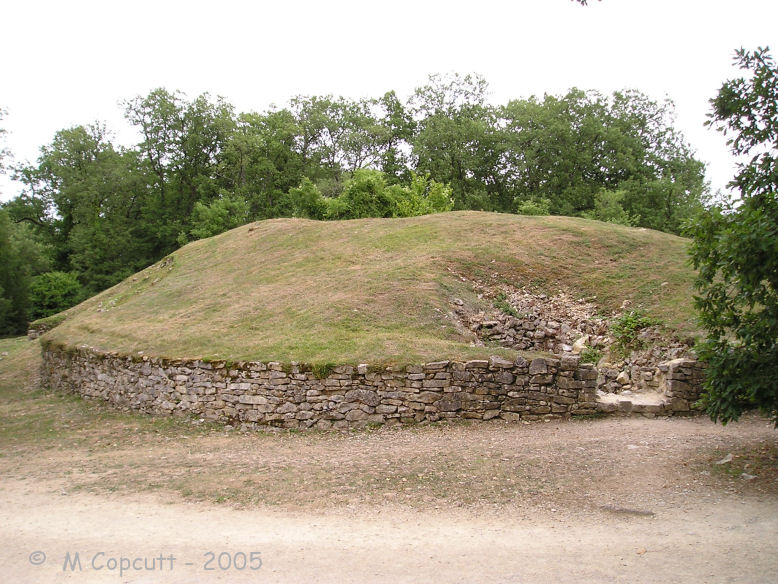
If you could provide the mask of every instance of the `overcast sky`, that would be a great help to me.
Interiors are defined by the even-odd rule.
[[[150,0],[11,0],[1,9],[0,38],[3,74],[0,83],[0,106],[9,111],[2,124],[9,132],[6,142],[16,161],[36,160],[40,146],[49,143],[58,129],[99,121],[106,122],[122,144],[131,145],[137,138],[123,119],[119,102],[159,87],[183,90],[190,98],[204,92],[223,96],[240,111],[261,111],[272,104],[283,105],[296,94],[334,94],[353,98],[378,96],[392,88],[405,98],[432,73],[479,73],[489,81],[493,104],[544,93],[560,94],[573,86],[605,92],[635,87],[658,101],[668,95],[677,105],[677,125],[708,167],[708,177],[714,188],[724,188],[734,169],[723,138],[703,126],[711,98],[724,80],[739,74],[731,65],[735,48],[769,45],[778,51],[778,0],[601,0],[585,8],[568,0],[471,0],[370,2],[365,0],[184,1]],[[0,176],[0,195],[5,200],[17,194],[20,186]]]

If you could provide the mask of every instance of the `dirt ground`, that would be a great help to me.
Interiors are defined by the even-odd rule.
[[[168,485],[147,491],[132,469],[150,470],[152,458],[159,461],[147,484],[165,484],[165,476],[179,472],[176,464],[166,466],[164,453],[175,449],[156,445],[135,455],[122,448],[76,452],[44,452],[40,458],[3,456],[3,480],[0,489],[0,537],[7,582],[503,582],[773,582],[778,565],[778,486],[772,465],[755,470],[742,454],[775,447],[774,431],[764,420],[752,418],[724,429],[701,419],[655,420],[625,419],[543,425],[482,425],[337,435],[256,437],[209,434],[197,440],[189,455],[202,461],[189,469],[210,481],[240,479],[255,473],[260,460],[269,484],[260,493],[279,492],[263,503],[245,495],[230,501],[180,493]],[[490,472],[474,471],[482,484],[464,482],[468,470],[453,470],[448,480],[410,483],[408,469],[435,472],[449,458],[456,465],[486,465]],[[496,486],[511,483],[499,470],[516,476],[517,490],[501,497]],[[227,456],[235,466],[209,469],[207,452],[215,459]],[[112,469],[125,468],[128,483],[122,489],[113,481]],[[238,569],[256,551],[260,569]],[[716,465],[712,458],[733,450],[733,462]],[[44,565],[32,565],[30,554],[40,550],[47,555]],[[381,475],[390,488],[377,488],[378,476],[359,479],[361,472]],[[390,480],[392,468],[403,473],[398,481]],[[83,473],[95,455],[90,478]],[[151,457],[145,463],[133,462],[133,456]],[[175,562],[153,561],[173,554]],[[78,551],[82,570],[72,563]],[[120,574],[123,557],[130,568]]]
[[[163,503],[157,497],[137,496],[63,495],[27,481],[4,482],[0,512],[5,582],[357,582],[496,582],[537,583],[648,582],[775,582],[778,512],[776,502],[725,497],[716,501],[691,502],[679,509],[657,509],[655,516],[615,510],[587,515],[534,518],[516,513],[474,514],[451,509],[417,511],[390,507],[301,513],[266,509],[223,509],[210,504]],[[238,563],[258,551],[259,570],[219,569],[217,561]],[[134,570],[130,561],[160,557],[176,559]],[[47,555],[44,565],[32,566],[35,550]],[[82,571],[73,564],[74,553],[80,553]],[[127,558],[128,569],[120,575],[121,557]]]
[[[26,348],[0,364],[0,563],[3,582],[106,582],[139,583],[243,582],[553,582],[774,583],[778,566],[778,433],[766,419],[752,415],[724,428],[703,418],[672,419],[617,418],[529,424],[475,423],[345,432],[243,434],[216,426],[116,412],[102,405],[37,389],[23,374],[35,353]]]

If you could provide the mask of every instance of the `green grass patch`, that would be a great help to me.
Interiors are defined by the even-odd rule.
[[[511,316],[515,318],[520,318],[519,312],[508,302],[507,297],[504,293],[500,293],[494,300],[494,307],[500,310],[507,315]]]

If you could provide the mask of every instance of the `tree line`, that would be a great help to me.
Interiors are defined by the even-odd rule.
[[[672,102],[656,102],[635,89],[604,95],[595,91],[570,90],[565,94],[512,100],[502,105],[489,104],[487,82],[477,75],[433,75],[405,101],[391,91],[377,98],[353,99],[329,96],[295,96],[284,107],[240,114],[224,99],[203,94],[192,99],[181,93],[160,89],[122,102],[125,119],[138,130],[142,140],[130,148],[114,144],[110,129],[98,123],[59,130],[34,163],[11,168],[24,190],[0,209],[0,244],[4,250],[0,266],[0,334],[21,332],[29,318],[46,316],[118,282],[193,239],[209,236],[251,221],[276,217],[324,219],[406,216],[457,209],[473,209],[511,213],[576,215],[678,233],[684,222],[705,206],[707,193],[703,166],[674,124]]]

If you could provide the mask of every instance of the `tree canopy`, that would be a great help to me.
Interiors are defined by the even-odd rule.
[[[678,233],[682,223],[704,206],[706,192],[702,164],[673,125],[673,105],[668,101],[656,102],[635,89],[608,95],[573,88],[564,95],[533,96],[498,105],[490,104],[488,83],[479,75],[433,75],[405,101],[391,91],[374,98],[351,99],[332,96],[293,96],[285,106],[260,112],[237,112],[225,99],[204,94],[194,98],[161,88],[122,102],[126,120],[140,132],[140,143],[130,147],[116,146],[110,129],[98,123],[62,129],[42,148],[36,163],[12,166],[15,178],[25,185],[21,194],[3,206],[12,225],[25,225],[23,236],[32,237],[48,254],[47,270],[76,276],[82,287],[81,297],[103,290],[192,240],[216,234],[249,221],[284,216],[334,220],[369,216],[403,216],[455,209],[475,209],[505,212],[540,212],[591,217]]]
[[[778,108],[778,69],[768,50],[761,48],[753,52],[742,49],[736,52],[735,63],[748,75],[725,82],[711,101],[712,108],[709,124],[726,135],[733,153],[747,157],[749,161],[740,164],[731,185],[740,191],[740,200],[710,210],[692,224],[690,232],[693,237],[691,256],[698,271],[697,287],[700,293],[695,302],[708,337],[699,347],[699,355],[709,364],[704,403],[712,419],[725,423],[737,419],[744,410],[756,407],[770,415],[778,426],[778,276]]]

